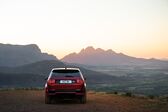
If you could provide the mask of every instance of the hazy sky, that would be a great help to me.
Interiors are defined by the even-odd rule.
[[[71,52],[79,52],[83,48],[90,46],[94,46],[95,48],[112,49],[117,52],[122,52],[128,55],[132,56],[149,58],[153,57],[158,58],[168,58],[168,0],[0,0],[0,43],[21,44],[29,44],[33,43],[38,45],[42,50],[44,52],[48,52],[53,54],[60,58],[67,54]]]

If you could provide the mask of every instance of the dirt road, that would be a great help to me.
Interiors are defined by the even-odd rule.
[[[168,104],[159,102],[160,101],[146,99],[136,98],[121,96],[109,94],[92,93],[88,93],[88,100],[86,104],[79,104],[78,102],[72,101],[62,101],[56,104],[53,104],[49,105],[44,103],[44,91],[26,90],[15,90],[13,91],[0,91],[0,112],[168,112]]]

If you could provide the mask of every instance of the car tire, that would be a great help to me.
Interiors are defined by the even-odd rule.
[[[82,96],[81,95],[80,102],[81,104],[85,104],[86,102],[86,95]]]
[[[47,95],[45,97],[45,104],[51,104],[51,97]]]

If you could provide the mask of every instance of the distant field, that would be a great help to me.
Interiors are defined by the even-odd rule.
[[[114,91],[129,92],[127,91],[137,94],[153,95],[157,96],[166,95],[168,94],[168,66],[167,69],[164,65],[164,67],[158,66],[159,67],[153,66],[154,67],[150,66],[92,66],[86,68],[89,69],[107,74],[108,74],[112,76],[116,76],[125,79],[123,82],[107,84],[106,83],[102,84],[95,85],[91,85],[91,88],[99,91]]]
[[[88,93],[88,100],[86,104],[80,104],[76,101],[62,101],[55,104],[47,105],[49,104],[44,104],[44,91],[42,90],[11,90],[7,91],[0,91],[0,111],[3,112],[168,112],[168,103],[155,100],[139,98],[128,97],[124,96],[120,96],[112,94],[99,93],[91,92]]]
[[[110,92],[130,92],[133,94],[140,94],[148,96],[150,95],[157,96],[163,96],[168,95],[168,66],[153,66],[155,67],[149,66],[128,66],[124,65],[122,66],[86,66],[85,68],[81,68],[82,74],[83,72],[84,77],[86,77],[87,87],[89,90],[99,91]],[[48,76],[48,73],[52,66],[52,68],[58,65],[57,61],[53,63],[52,61],[45,61],[41,62],[35,63],[33,65],[31,64],[27,66],[17,68],[5,69],[0,67],[0,89],[21,88],[44,88],[44,86],[46,82],[44,79]],[[27,71],[31,73],[24,73],[24,71]],[[87,70],[90,69],[92,70]],[[38,72],[40,71],[41,73]]]

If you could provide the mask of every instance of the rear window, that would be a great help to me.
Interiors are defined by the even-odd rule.
[[[53,70],[52,73],[52,77],[80,77],[80,73],[79,70]]]

